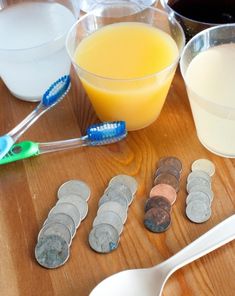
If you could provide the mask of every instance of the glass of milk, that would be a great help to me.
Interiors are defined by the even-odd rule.
[[[235,24],[221,25],[202,31],[189,41],[185,47],[182,54],[180,64],[181,72],[185,82],[190,103],[198,137],[201,143],[210,151],[216,154],[224,157],[235,158]]]
[[[55,1],[50,0],[46,1],[41,0],[39,1],[11,1],[6,0],[1,7],[0,14],[0,76],[11,93],[17,98],[28,101],[39,101],[46,90],[50,85],[60,77],[70,72],[70,60],[65,49],[65,40],[67,32],[79,16],[79,1],[75,0]]]

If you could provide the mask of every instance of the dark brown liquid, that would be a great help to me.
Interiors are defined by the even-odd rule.
[[[190,19],[203,22],[209,23],[222,24],[227,23],[231,23],[235,22],[235,0],[169,0],[168,5],[176,12]]]

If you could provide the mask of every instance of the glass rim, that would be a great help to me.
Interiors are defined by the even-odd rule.
[[[169,65],[161,70],[157,72],[146,75],[133,78],[113,78],[96,74],[83,68],[76,63],[71,53],[70,52],[68,44],[69,42],[70,36],[75,28],[86,18],[92,15],[94,15],[93,11],[90,12],[86,14],[77,20],[72,26],[68,32],[67,35],[65,44],[67,52],[73,64],[74,65],[83,72],[89,75],[103,80],[107,80],[117,82],[129,82],[142,80],[153,77],[157,75],[159,75],[170,70],[176,66],[180,58],[184,48],[186,40],[185,35],[183,29],[178,21],[173,17],[164,11],[156,8],[154,7],[149,7],[142,5],[138,5],[141,6],[147,10],[151,10],[156,11],[156,12],[166,16],[170,22],[174,24],[175,23],[179,29],[181,33],[182,39],[182,43],[181,48],[178,48],[179,51],[176,59]],[[134,0],[132,3],[135,4]],[[118,2],[114,4],[114,5],[119,3]],[[91,34],[95,32],[94,30]]]

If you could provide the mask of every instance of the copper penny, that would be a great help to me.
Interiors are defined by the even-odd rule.
[[[176,157],[164,157],[160,159],[158,165],[160,167],[165,165],[169,165],[175,167],[180,173],[182,170],[182,162]]]
[[[180,178],[180,173],[174,166],[168,165],[163,165],[165,166],[160,166],[156,171],[155,177],[163,173],[168,173],[174,176],[179,180]]]
[[[150,209],[154,207],[160,207],[166,211],[170,213],[171,211],[171,204],[168,199],[163,196],[155,196],[148,198],[145,204],[145,212],[146,212]]]
[[[175,201],[177,197],[177,193],[175,189],[170,185],[166,184],[157,184],[151,189],[150,194],[150,198],[154,196],[162,196],[166,198],[172,204],[170,205],[174,204]]]
[[[177,193],[179,190],[179,180],[174,176],[170,174],[166,173],[163,173],[159,175],[154,179],[154,185],[163,184],[167,184],[173,187]]]
[[[144,224],[147,229],[153,232],[163,232],[166,230],[167,230],[171,223],[171,217],[169,213],[163,209],[159,207],[155,207],[150,209],[145,213],[144,220]]]

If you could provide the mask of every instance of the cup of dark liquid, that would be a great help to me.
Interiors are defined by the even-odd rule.
[[[186,37],[187,41],[195,35],[201,31],[210,27],[221,24],[231,23],[235,23],[235,0],[177,0],[160,0],[162,6],[166,11],[177,19],[180,23],[184,30]]]

